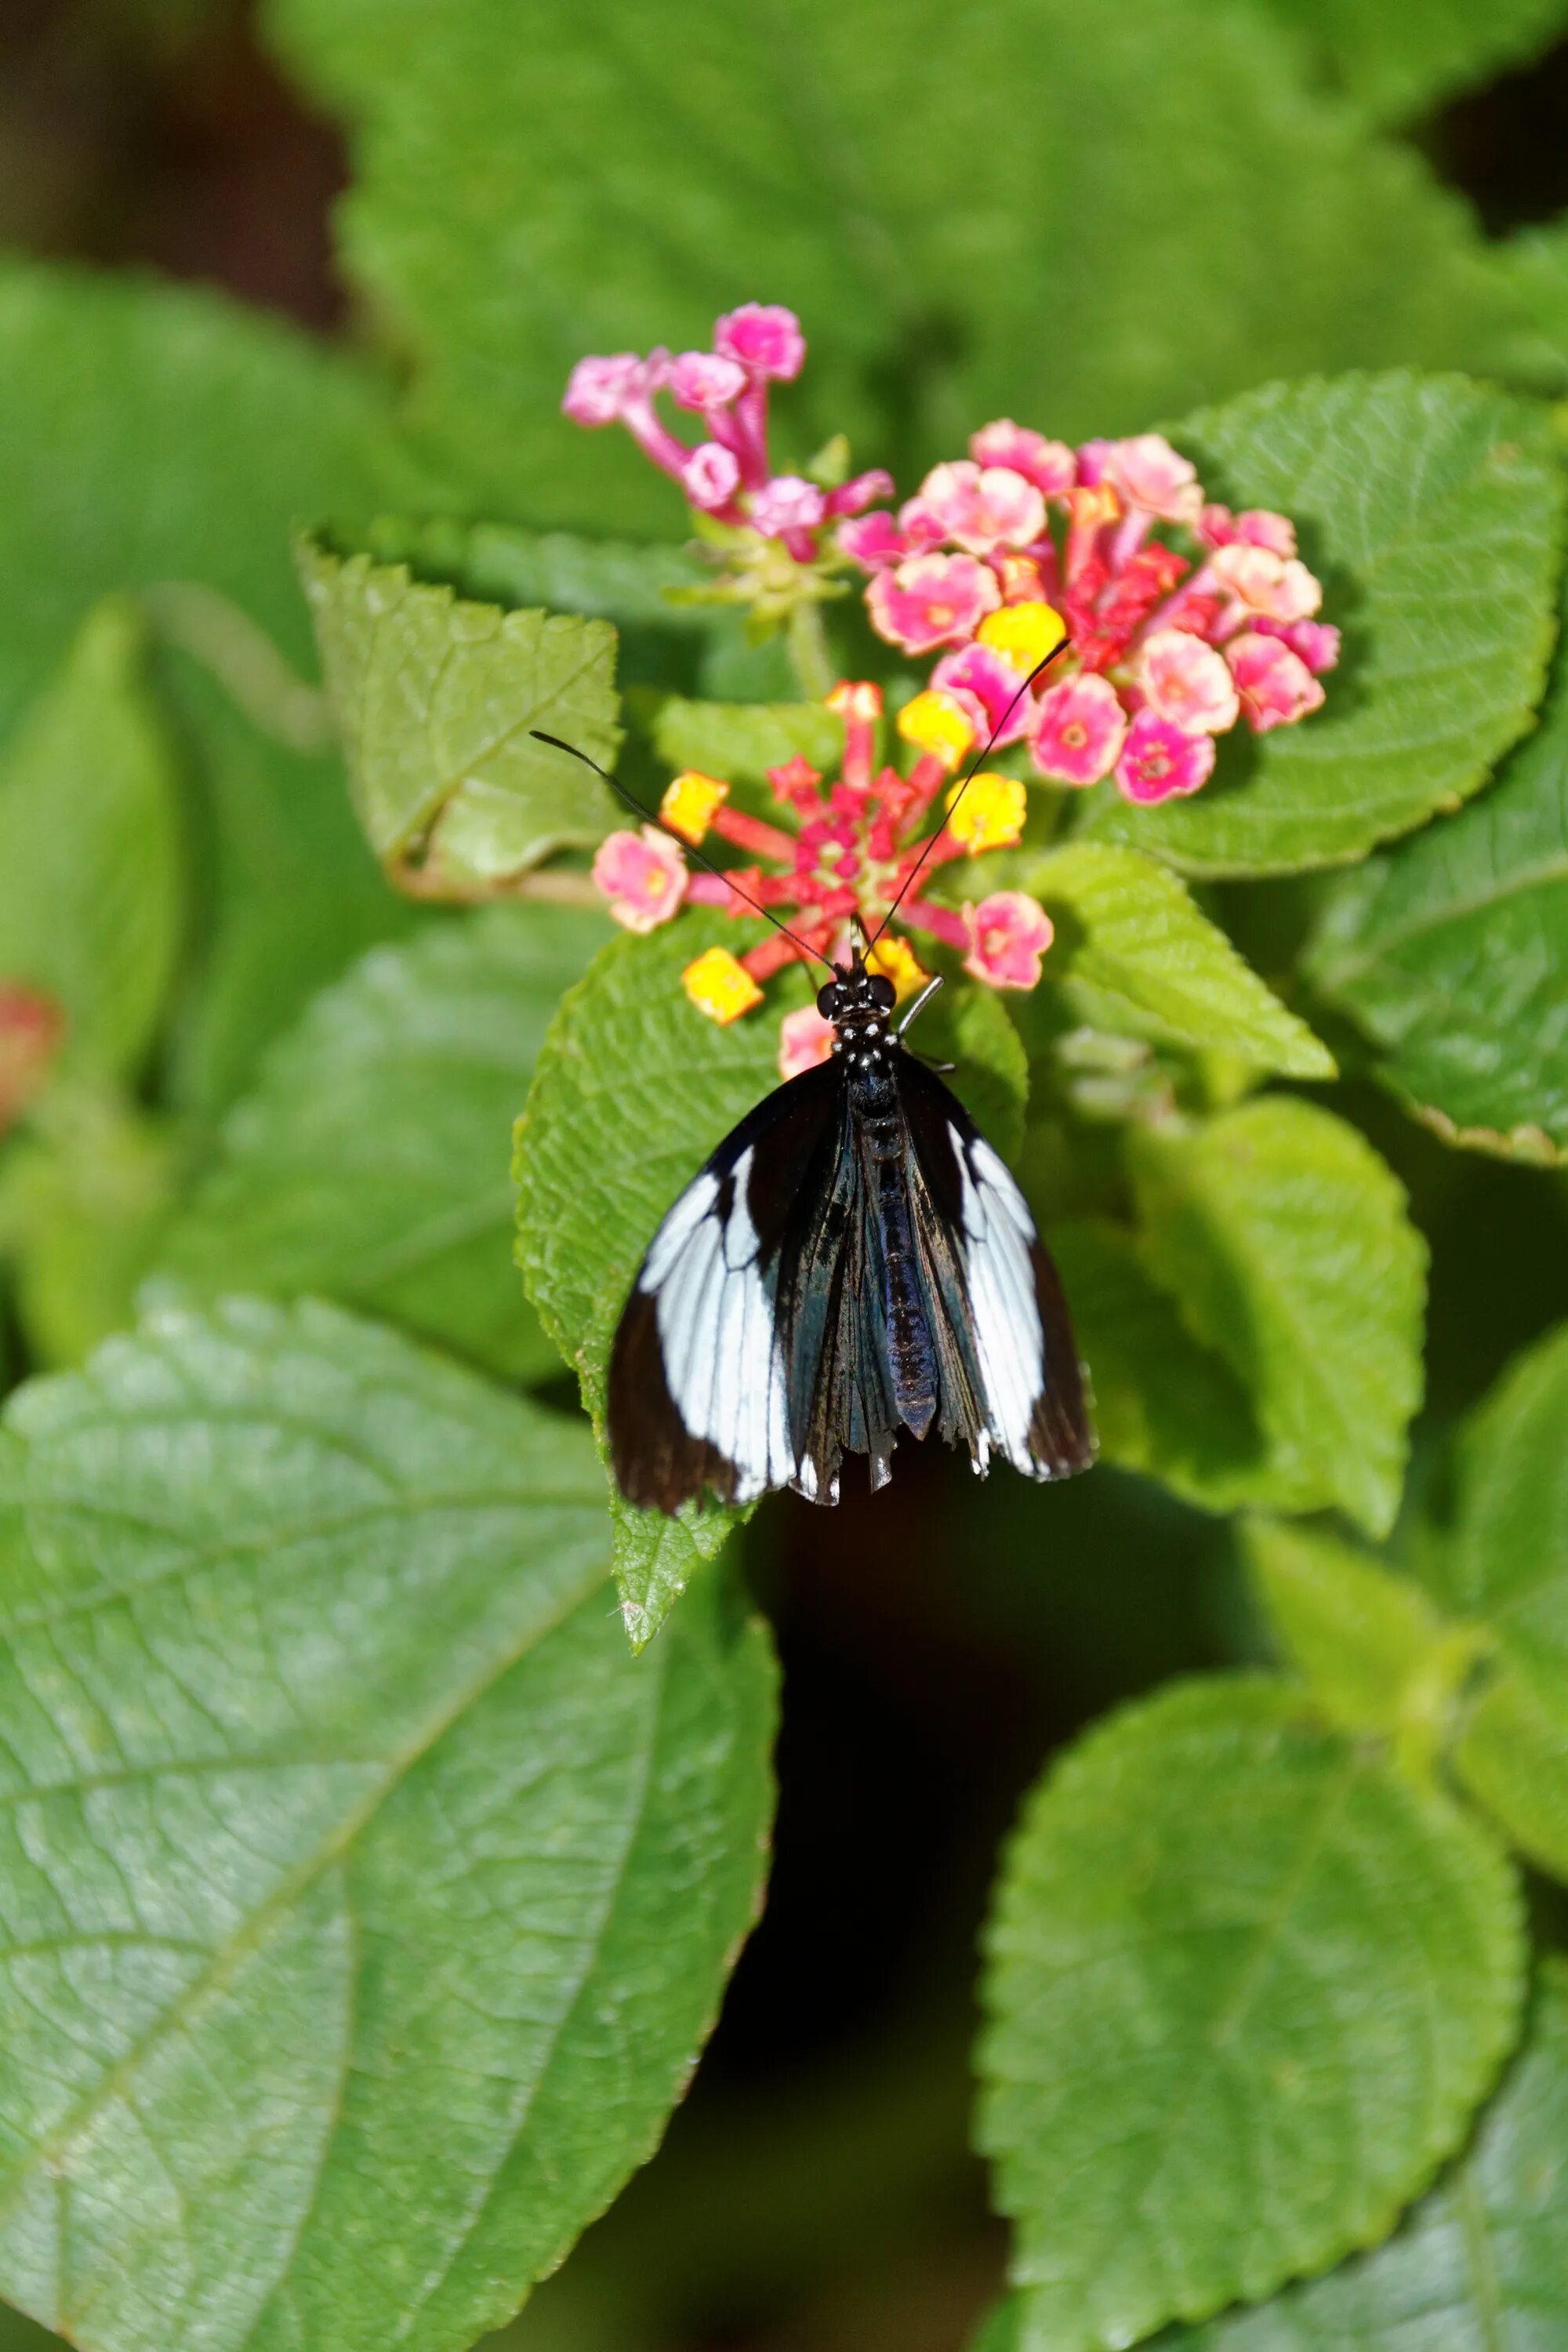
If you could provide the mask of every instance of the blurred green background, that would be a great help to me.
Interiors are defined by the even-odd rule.
[[[8,0],[0,79],[0,246],[59,265],[188,281],[414,375],[405,437],[389,446],[357,376],[315,376],[258,325],[251,371],[205,308],[149,336],[141,305],[24,274],[7,282],[0,373],[0,724],[8,729],[93,593],[172,568],[226,590],[300,664],[308,641],[279,518],[392,496],[542,523],[674,535],[672,496],[611,436],[573,436],[554,414],[564,367],[579,350],[700,338],[718,306],[752,296],[805,306],[814,358],[783,433],[795,451],[847,425],[860,460],[911,473],[999,408],[1068,436],[1136,429],[1269,375],[1361,364],[1454,365],[1558,394],[1568,373],[1568,7],[1263,1],[946,12],[929,48],[920,10],[768,7],[743,37],[711,9],[519,8],[499,79],[479,7],[413,0],[289,0],[268,28],[229,0]],[[503,2340],[526,2352],[957,2352],[997,2287],[1002,2247],[966,2138],[974,1939],[998,1841],[1044,1754],[1123,1696],[1255,1649],[1225,1526],[1114,1470],[1049,1496],[921,1456],[882,1497],[823,1518],[786,1496],[747,1535],[749,1569],[782,1644],[786,1697],[773,1890],[691,2095],[659,2154]],[[156,1087],[198,1123],[241,1090],[261,1044],[365,945],[408,920],[355,844],[332,761],[258,745],[197,670],[174,664],[172,691],[210,791],[200,836],[205,938]],[[1440,1460],[1443,1432],[1568,1299],[1563,1180],[1446,1151],[1370,1087],[1334,1090],[1401,1173],[1434,1252],[1428,1403],[1417,1439],[1416,1483]],[[1295,914],[1289,887],[1222,894],[1237,936],[1269,971]],[[437,170],[402,87],[462,126],[463,170]],[[342,215],[354,292],[335,261],[331,212],[354,173],[342,121],[364,128],[365,185]],[[174,490],[147,453],[210,437]],[[4,2352],[54,2340],[0,2315]],[[13,1300],[4,1346],[14,1371],[27,1353]],[[89,420],[119,412],[117,445]]]

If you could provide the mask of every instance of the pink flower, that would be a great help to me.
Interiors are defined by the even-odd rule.
[[[1173,627],[1154,632],[1143,643],[1138,664],[1138,681],[1154,714],[1189,734],[1223,732],[1234,725],[1238,713],[1237,693],[1223,656],[1201,638]]]
[[[822,489],[799,476],[776,476],[749,497],[749,515],[753,526],[769,537],[779,537],[791,530],[813,530],[824,520],[826,503]]]
[[[1034,762],[1043,774],[1077,788],[1091,785],[1111,772],[1121,752],[1127,730],[1127,719],[1114,687],[1103,676],[1082,672],[1050,688],[1039,698],[1030,740]]]
[[[1265,618],[1256,620],[1254,629],[1258,634],[1278,638],[1288,646],[1316,677],[1336,667],[1341,653],[1341,631],[1332,625],[1306,620],[1287,624]]]
[[[910,551],[909,541],[889,512],[876,511],[840,524],[837,535],[838,545],[845,555],[868,571],[882,570],[901,562]]]
[[[739,464],[733,453],[718,443],[710,440],[690,452],[680,472],[681,486],[690,504],[702,511],[712,511],[725,506],[739,488],[741,478]]]
[[[826,512],[835,517],[858,515],[877,499],[892,496],[895,487],[893,478],[885,469],[872,468],[852,478],[827,493]]]
[[[1075,485],[1077,465],[1072,450],[1066,445],[1018,425],[1010,419],[1001,419],[981,428],[970,437],[970,457],[984,467],[1005,467],[1017,473],[1047,497],[1060,496]]]
[[[1129,507],[1138,509],[1149,515],[1177,523],[1194,523],[1202,509],[1202,491],[1192,462],[1180,456],[1161,435],[1146,434],[1112,443],[1104,457],[1104,474]]]
[[[636,353],[625,352],[607,356],[588,356],[578,362],[573,370],[562,404],[563,412],[574,421],[589,428],[616,422],[629,401],[640,395],[645,388],[645,362]]]
[[[1148,709],[1134,716],[1115,769],[1117,786],[1126,799],[1137,804],[1153,804],[1173,796],[1184,796],[1197,792],[1211,774],[1215,756],[1213,737],[1207,734],[1190,735]]]
[[[1222,504],[1205,505],[1195,525],[1196,536],[1209,548],[1237,542],[1258,545],[1286,560],[1297,553],[1295,528],[1288,518],[1268,510],[1252,509],[1237,514]]]
[[[805,341],[796,316],[786,307],[749,302],[716,320],[714,337],[716,351],[758,376],[779,381],[792,380],[799,374],[805,354]]]
[[[1053,940],[1053,926],[1037,901],[1023,891],[1005,889],[961,910],[971,945],[963,969],[994,987],[1024,990],[1035,988],[1041,976],[1041,958]]]
[[[910,552],[924,551],[940,546],[945,535],[943,527],[922,498],[917,497],[905,501],[899,512],[900,527],[905,536]]]
[[[1002,545],[1022,548],[1041,536],[1046,525],[1045,503],[1040,490],[1024,477],[1005,467],[982,467],[969,459],[937,466],[926,478],[920,491],[920,504],[942,537],[973,555],[984,555]]]
[[[663,830],[646,824],[637,834],[626,829],[610,834],[599,845],[592,868],[593,879],[609,901],[609,911],[614,919],[633,932],[647,933],[671,919],[679,908],[687,887],[688,875],[682,850]]]
[[[1226,650],[1244,713],[1255,732],[1262,733],[1280,725],[1293,723],[1323,702],[1325,691],[1306,663],[1280,638],[1251,630],[1236,637]]]
[[[1210,558],[1209,569],[1215,578],[1249,610],[1286,624],[1306,619],[1317,611],[1321,600],[1321,583],[1297,558],[1284,559],[1267,548],[1239,540],[1217,548]]]
[[[667,382],[672,397],[684,409],[700,412],[724,407],[736,399],[746,386],[746,372],[733,360],[708,352],[688,352],[673,361]]]
[[[914,655],[972,637],[984,614],[1001,604],[1000,593],[993,572],[972,556],[926,553],[905,560],[894,570],[876,572],[866,594],[872,626],[884,640]]]
[[[1026,675],[1000,653],[977,642],[944,656],[931,670],[931,687],[974,698],[984,716],[977,733],[982,740],[992,736],[997,748],[1020,740],[1029,729],[1034,714],[1030,695],[1021,691]]]
[[[835,1032],[832,1023],[825,1019],[812,1005],[785,1015],[781,1022],[778,1066],[782,1078],[788,1080],[831,1059]]]

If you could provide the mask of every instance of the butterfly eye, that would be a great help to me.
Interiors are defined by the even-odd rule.
[[[839,990],[837,982],[829,982],[823,986],[817,994],[816,1004],[819,1014],[825,1019],[835,1019],[838,1005]]]
[[[875,974],[869,978],[868,987],[871,1000],[881,1012],[892,1011],[896,999],[896,991],[893,983],[886,975]]]

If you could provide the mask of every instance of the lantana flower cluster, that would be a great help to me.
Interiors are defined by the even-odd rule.
[[[659,803],[661,824],[613,833],[599,847],[593,872],[615,918],[632,931],[650,932],[689,904],[718,907],[741,919],[763,907],[787,926],[740,956],[716,946],[696,958],[681,976],[689,1000],[709,1017],[727,1024],[763,1002],[763,982],[805,951],[846,965],[855,949],[854,923],[871,935],[920,866],[919,876],[899,907],[899,923],[961,952],[966,971],[997,988],[1030,989],[1037,983],[1052,926],[1035,898],[1018,890],[1002,890],[960,908],[934,903],[925,894],[927,879],[949,861],[1018,844],[1026,811],[1026,788],[1015,777],[984,772],[955,786],[951,733],[931,735],[916,706],[911,727],[900,726],[916,752],[908,775],[877,759],[882,696],[876,684],[841,682],[827,700],[844,724],[845,746],[839,776],[830,782],[801,755],[766,772],[784,822],[777,824],[731,805],[729,782],[690,770],[674,779]],[[789,1077],[827,1057],[833,1029],[812,1007],[784,1018],[779,1067]],[[888,930],[877,942],[868,962],[891,979],[901,999],[922,984],[928,973],[902,931]],[[710,835],[742,851],[744,861],[721,873],[690,869],[681,843],[698,846]]]
[[[1237,512],[1205,499],[1193,465],[1155,433],[1070,446],[1003,419],[972,436],[969,457],[936,466],[900,510],[871,510],[837,526],[839,548],[870,575],[865,601],[877,634],[908,655],[939,654],[929,685],[963,712],[973,736],[1025,743],[1037,772],[1059,785],[1086,788],[1110,775],[1127,800],[1146,804],[1196,792],[1213,772],[1216,738],[1243,719],[1257,733],[1295,722],[1324,701],[1321,678],[1339,659],[1340,632],[1318,620],[1321,586],[1299,556],[1290,520],[1263,509]],[[1005,651],[1009,608],[1045,601],[1062,612],[1070,649],[1037,692],[1012,708],[1017,679]],[[1180,531],[1194,551],[1185,554],[1163,533]]]
[[[769,449],[769,387],[798,377],[807,349],[798,319],[784,307],[752,302],[716,320],[711,350],[584,357],[574,369],[562,404],[565,415],[585,427],[621,423],[655,464],[676,482],[712,538],[737,535],[726,549],[731,575],[719,594],[750,604],[762,618],[774,618],[803,599],[839,593],[833,579],[847,568],[829,528],[893,493],[892,477],[874,468],[832,486],[819,466],[816,478],[774,470]],[[682,439],[659,406],[660,398],[697,424],[698,440]]]

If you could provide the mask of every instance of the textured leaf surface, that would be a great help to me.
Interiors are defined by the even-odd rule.
[[[1176,1302],[1156,1284],[1142,1261],[1135,1234],[1106,1219],[1083,1217],[1051,1224],[1047,1236],[1070,1303],[1079,1347],[1089,1370],[1101,1457],[1159,1480],[1199,1506],[1219,1512],[1282,1494],[1248,1392],[1226,1359],[1196,1339],[1183,1321]],[[1291,1492],[1287,1486],[1280,1498],[1288,1508]]]
[[[1463,0],[1259,0],[1276,19],[1306,36],[1327,77],[1374,119],[1404,121],[1457,89],[1526,60],[1560,35],[1568,20],[1563,0],[1500,0],[1479,10]]]
[[[614,940],[563,1000],[541,1052],[516,1150],[520,1265],[544,1327],[579,1377],[585,1403],[602,1432],[605,1365],[614,1328],[641,1256],[666,1210],[722,1138],[779,1080],[777,1013],[805,997],[804,978],[773,984],[768,1007],[723,1029],[696,1012],[680,990],[679,972],[707,942],[743,945],[748,935],[728,921],[685,915],[650,935]],[[627,1507],[617,1496],[616,1566],[626,1627],[637,1647],[652,1636],[702,1558],[711,1556],[737,1519],[734,1511],[688,1507],[678,1521]]]
[[[234,1303],[210,1321],[176,1316],[103,1351],[89,1373],[22,1390],[0,1441],[0,1592],[6,1723],[0,2282],[9,2301],[101,2352],[164,2352],[175,2342],[244,2352],[437,2352],[499,2325],[651,2147],[712,2014],[728,1958],[752,1912],[765,1809],[770,1677],[762,1639],[706,1593],[652,1661],[634,1666],[605,1607],[605,1519],[588,1435],[331,1309]]]
[[[1351,860],[1476,791],[1499,756],[1523,732],[1541,697],[1552,636],[1563,488],[1542,409],[1468,383],[1402,373],[1270,387],[1195,417],[1176,432],[1213,497],[1281,510],[1298,523],[1305,557],[1324,582],[1323,616],[1344,629],[1345,660],[1328,679],[1326,705],[1301,723],[1254,738],[1242,727],[1226,740],[1214,780],[1197,797],[1143,811],[1108,800],[1096,828],[1204,874],[1279,872]]]
[[[299,516],[384,505],[403,481],[374,381],[275,321],[195,290],[10,261],[0,263],[0,344],[7,354],[0,388],[0,732],[6,731],[59,664],[89,605],[116,592],[163,592],[171,583],[218,594],[242,671],[253,661],[257,629],[297,668],[310,664],[310,632],[289,555],[288,530]],[[339,761],[292,753],[242,719],[224,690],[184,657],[169,661],[210,893],[174,1045],[174,1081],[182,1099],[209,1110],[233,1097],[267,1034],[293,1019],[306,997],[403,917],[368,856],[346,800]]]
[[[1258,2309],[1162,2339],[1162,2352],[1552,2352],[1568,2335],[1568,1983],[1561,1961],[1547,1962],[1533,2000],[1525,2041],[1482,2118],[1475,2142],[1417,2206],[1388,2244]]]
[[[1302,1021],[1281,1003],[1168,869],[1130,849],[1084,840],[1053,850],[1029,866],[1024,882],[1048,910],[1056,931],[1047,971],[1088,1024],[1174,1045],[1232,1053],[1259,1068],[1301,1078],[1329,1078],[1336,1073],[1332,1058]]]
[[[510,1129],[526,1097],[537,1052],[558,1000],[607,934],[604,919],[563,908],[496,907],[426,930],[408,944],[379,949],[312,1005],[300,1027],[272,1048],[258,1088],[228,1118],[219,1160],[168,1237],[162,1268],[201,1298],[241,1289],[281,1297],[315,1292],[399,1322],[506,1377],[528,1379],[556,1369],[559,1358],[524,1299],[511,1256]]]
[[[1327,1715],[1350,1728],[1389,1734],[1401,1730],[1412,1710],[1432,1705],[1446,1694],[1439,1665],[1446,1646],[1442,1622],[1420,1587],[1321,1528],[1255,1519],[1245,1529],[1244,1549],[1250,1576],[1281,1651],[1303,1675]]]
[[[143,679],[143,635],[131,606],[107,602],[85,624],[65,667],[33,709],[0,766],[0,974],[47,993],[64,1013],[61,1066],[103,1076],[134,1076],[153,1042],[174,970],[184,922],[182,849],[172,748]]]
[[[1132,1172],[1143,1223],[1142,1252],[1149,1272],[1174,1297],[1192,1333],[1225,1359],[1247,1388],[1281,1481],[1295,1491],[1295,1508],[1333,1504],[1374,1535],[1387,1531],[1399,1502],[1409,1422],[1420,1400],[1426,1248],[1407,1215],[1403,1189],[1378,1154],[1346,1123],[1300,1100],[1274,1096],[1249,1102],[1184,1134],[1138,1137]]]
[[[1129,2344],[1171,2317],[1200,2318],[1237,2297],[1254,2299],[1379,2237],[1459,2141],[1516,2029],[1522,1961],[1515,1896],[1505,1864],[1487,1836],[1439,1797],[1421,1795],[1369,1750],[1318,1725],[1297,1693],[1260,1678],[1185,1685],[1124,1713],[1084,1741],[1036,1792],[1008,1857],[989,1937],[980,2142],[994,2162],[996,2198],[1016,2226],[1011,2275],[1022,2292],[1017,2352],[1078,2352]]]
[[[1530,1160],[1550,1160],[1568,1151],[1568,669],[1561,657],[1539,730],[1510,758],[1495,787],[1473,806],[1368,864],[1337,886],[1307,962],[1312,979],[1383,1049],[1378,1075],[1448,1139]]]
[[[277,0],[271,18],[297,70],[353,125],[359,182],[340,219],[347,268],[416,363],[416,420],[472,478],[479,505],[533,522],[671,533],[679,495],[616,433],[584,434],[556,414],[567,371],[581,352],[700,342],[717,312],[749,294],[795,304],[815,339],[806,377],[789,395],[788,455],[796,462],[841,427],[866,458],[897,461],[902,488],[984,417],[1008,412],[1069,436],[1128,431],[1273,375],[1403,361],[1443,367],[1485,361],[1504,308],[1471,225],[1413,156],[1369,140],[1342,106],[1302,89],[1297,46],[1258,17],[1188,0],[1131,0],[1113,12],[1040,0],[735,9],[723,0],[689,0],[674,43],[658,15],[627,0],[586,14],[563,0],[534,6],[522,41],[510,0]],[[996,135],[999,92],[1026,136]]]
[[[541,727],[608,766],[616,751],[615,630],[602,620],[478,604],[363,553],[342,557],[309,540],[299,542],[300,572],[314,619],[326,682],[337,714],[356,808],[376,855],[390,862],[416,858],[446,883],[496,881],[536,864],[556,848],[594,844],[610,828],[616,803],[606,788],[580,762],[531,737]]]
[[[658,755],[676,770],[693,768],[725,780],[763,780],[768,768],[783,765],[796,755],[805,756],[827,777],[837,773],[843,750],[843,725],[838,718],[816,703],[730,704],[671,698],[659,708],[653,730]]]

